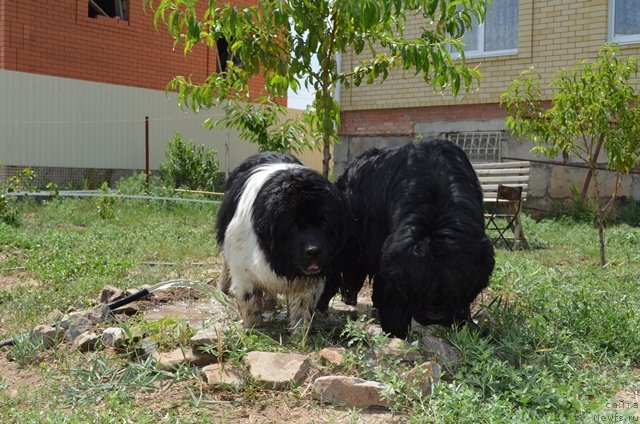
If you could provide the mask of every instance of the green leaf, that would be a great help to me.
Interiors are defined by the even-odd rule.
[[[449,86],[453,94],[458,94],[462,84],[468,89],[473,79],[479,79],[479,73],[466,71],[464,62],[459,69],[454,67],[448,54],[442,47],[445,29],[450,28],[461,35],[471,16],[484,15],[484,3],[473,0],[427,0],[413,1],[391,0],[299,1],[265,0],[243,7],[202,0],[143,0],[143,5],[154,11],[153,22],[163,21],[176,44],[182,46],[186,55],[201,41],[209,48],[215,48],[216,40],[223,36],[232,41],[231,50],[238,53],[242,62],[241,66],[231,66],[225,75],[212,74],[200,85],[193,85],[185,79],[175,83],[172,89],[178,89],[180,104],[196,109],[220,104],[225,98],[253,102],[263,107],[276,107],[276,96],[284,96],[289,88],[295,91],[303,84],[314,89],[316,94],[312,112],[316,116],[304,128],[309,138],[316,138],[326,145],[336,139],[335,130],[339,122],[339,107],[331,96],[337,81],[341,81],[344,89],[360,85],[364,78],[370,85],[378,79],[383,82],[390,76],[395,68],[422,73],[425,81],[440,89]],[[257,142],[273,141],[275,146],[293,145],[287,137],[295,133],[290,126],[276,124],[268,125],[271,115],[248,108],[226,116],[226,125],[245,129],[247,137]],[[423,36],[417,40],[405,39],[407,22],[424,27]],[[337,70],[337,54],[348,55],[351,51],[357,55],[352,62],[342,61],[343,69]],[[315,55],[320,63],[320,71],[314,70],[311,58]],[[434,29],[430,24],[430,20],[438,20]],[[295,28],[297,34],[291,34],[290,29]],[[270,94],[264,98],[258,97],[265,93]],[[206,7],[197,7],[204,1]],[[353,62],[351,69],[345,66]]]

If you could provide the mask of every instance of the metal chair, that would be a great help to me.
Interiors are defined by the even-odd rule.
[[[521,232],[521,225],[519,217],[522,201],[522,194],[523,188],[503,185],[499,185],[495,202],[490,210],[485,213],[485,230],[492,240],[495,247],[500,241],[504,242],[508,249],[512,251],[519,240]]]

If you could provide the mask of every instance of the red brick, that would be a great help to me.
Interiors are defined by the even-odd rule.
[[[481,120],[505,118],[505,114],[498,104],[483,104],[478,105],[437,106],[429,107],[386,109],[358,110],[343,111],[341,115],[341,126],[339,130],[340,135],[413,135],[413,127],[416,122],[426,122],[483,119]]]
[[[129,21],[100,17],[96,19],[88,18],[88,0],[62,0],[43,7],[42,2],[34,0],[0,0],[0,52],[0,69],[5,69],[100,82],[111,82],[123,85],[164,90],[167,83],[177,74],[193,75],[194,81],[203,81],[209,72],[215,68],[215,57],[210,57],[205,46],[199,46],[185,59],[182,48],[173,49],[173,41],[160,23],[157,32],[153,24],[153,14],[149,11],[145,12],[140,1],[130,1]],[[251,89],[257,91],[264,83],[263,77],[257,77],[251,83]],[[242,6],[256,4],[256,0],[239,0],[232,3]],[[202,1],[201,8],[207,3]]]

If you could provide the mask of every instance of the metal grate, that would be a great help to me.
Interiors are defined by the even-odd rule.
[[[471,162],[501,162],[501,146],[503,131],[480,131],[478,132],[456,132],[442,133],[441,137],[449,140],[453,142],[463,149],[469,158]]]
[[[108,182],[111,187],[122,178],[130,177],[139,172],[144,172],[141,170],[90,168],[49,167],[37,166],[28,167],[35,173],[36,177],[30,184],[35,188],[44,190],[49,182],[55,183],[62,189],[97,189],[104,181]],[[12,177],[19,173],[25,166],[21,166],[3,165],[0,169],[0,191],[4,188],[4,184]],[[158,174],[158,171],[153,171],[153,174]]]

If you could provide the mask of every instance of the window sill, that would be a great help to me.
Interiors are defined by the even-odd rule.
[[[98,16],[94,18],[81,16],[78,16],[78,20],[82,22],[98,25],[110,26],[120,28],[125,28],[129,26],[129,20],[126,20],[112,17]]]
[[[610,37],[608,41],[612,43],[615,43],[621,45],[636,44],[640,44],[640,35],[636,35],[634,36],[614,37]]]
[[[514,57],[518,56],[518,49],[503,51],[498,52],[476,53],[471,53],[465,54],[465,61],[470,62],[478,62],[484,60],[490,60],[495,59],[495,60],[508,58],[509,57]],[[461,55],[457,54],[455,55],[451,54],[454,59],[460,59]]]

